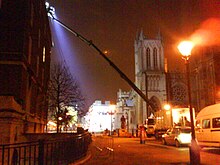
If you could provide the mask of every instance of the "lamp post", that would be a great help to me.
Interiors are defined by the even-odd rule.
[[[192,107],[191,98],[191,92],[190,79],[189,64],[189,60],[191,53],[191,51],[194,46],[193,42],[189,41],[183,41],[178,45],[178,49],[181,54],[183,59],[184,59],[186,67],[187,84],[188,88],[188,100],[190,112],[191,126],[191,135],[192,139],[191,140],[191,144],[189,148],[190,154],[190,164],[192,165],[196,165],[200,164],[200,153],[199,149],[195,136],[194,118]]]
[[[113,124],[112,115],[116,114],[115,113],[115,105],[111,105],[109,106],[110,110],[109,113],[111,116],[110,115],[111,119],[110,117],[111,123],[110,127],[111,131],[110,129],[110,135],[113,135],[112,131],[113,129]]]

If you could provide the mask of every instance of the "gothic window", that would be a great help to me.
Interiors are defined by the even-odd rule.
[[[153,50],[153,57],[154,67],[155,69],[158,68],[157,54],[157,49],[155,47]]]
[[[158,98],[154,96],[152,96],[150,100],[151,104],[151,109],[152,107],[153,112],[159,111],[161,108],[160,102]]]
[[[146,53],[146,58],[147,62],[146,60],[147,66],[148,70],[149,69],[151,64],[150,59],[150,50],[151,49],[147,48]]]

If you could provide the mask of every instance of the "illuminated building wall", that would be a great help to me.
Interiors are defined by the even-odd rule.
[[[49,80],[51,41],[50,29],[47,14],[45,8],[45,1],[41,0],[35,1],[23,0],[25,1],[5,0],[1,0],[0,33],[0,91],[0,109],[3,113],[0,114],[1,128],[0,134],[5,136],[1,136],[0,142],[10,143],[15,141],[19,141],[19,137],[26,133],[43,132],[46,123],[47,111],[47,104],[46,97],[47,85]],[[9,126],[6,121],[13,123]],[[12,132],[5,133],[6,130]]]
[[[107,129],[110,130],[115,128],[113,128],[114,118],[114,113],[112,113],[112,117],[110,112],[114,112],[114,106],[113,108],[111,107],[115,105],[110,105],[110,102],[106,101],[103,105],[101,101],[95,101],[90,108],[88,114],[87,112],[86,121],[89,121],[85,127],[91,132],[101,132]]]
[[[119,91],[117,93],[117,98],[116,109],[114,117],[114,127],[116,130],[121,129],[121,122],[122,114],[125,117],[126,121],[125,120],[125,125],[127,132],[132,132],[132,129],[136,129],[135,113],[134,98],[133,99],[134,94],[131,90],[130,92],[122,91],[120,88]]]

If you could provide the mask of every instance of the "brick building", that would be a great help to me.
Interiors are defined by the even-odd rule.
[[[47,85],[49,80],[50,64],[51,36],[48,19],[45,7],[45,1],[41,0],[0,0],[0,128],[0,144],[5,143],[11,143],[23,141],[25,137],[25,133],[39,133],[43,132],[46,123],[47,115],[47,104],[46,97]]]

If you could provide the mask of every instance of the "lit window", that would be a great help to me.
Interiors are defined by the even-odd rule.
[[[45,47],[43,47],[43,62],[45,62],[45,54],[46,50],[45,52]]]

